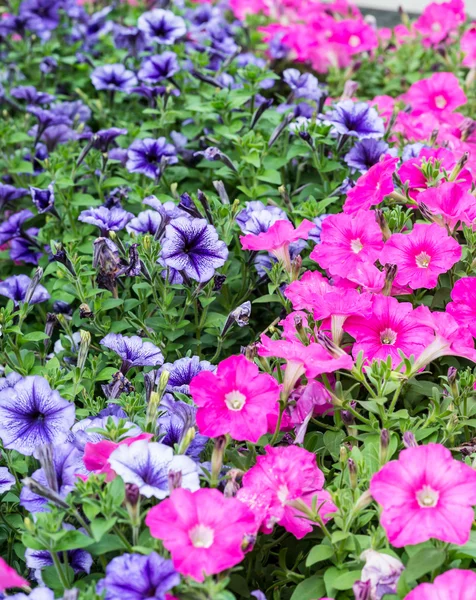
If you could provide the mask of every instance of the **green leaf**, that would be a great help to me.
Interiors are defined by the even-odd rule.
[[[293,593],[290,600],[315,600],[321,598],[325,593],[325,586],[322,577],[315,575],[298,584]]]
[[[54,550],[58,552],[72,550],[81,548],[85,548],[94,544],[94,540],[90,537],[86,536],[79,531],[71,530],[64,533],[54,545]]]
[[[261,303],[265,303],[280,302],[280,299],[278,295],[274,294],[268,294],[263,296],[262,296],[254,300],[253,299],[253,304]]]
[[[109,534],[105,534],[99,543],[96,543],[88,547],[88,552],[95,556],[99,556],[111,552],[126,549],[123,543],[120,538],[115,535]]]
[[[361,570],[353,570],[355,571],[350,571],[343,574],[336,579],[333,583],[334,589],[341,590],[346,590],[351,589],[355,581],[359,580],[361,575]]]
[[[117,518],[112,518],[110,519],[96,519],[91,522],[90,527],[95,541],[99,542],[106,533],[116,524]]]
[[[409,560],[404,572],[407,582],[417,580],[424,575],[439,568],[445,561],[446,557],[446,553],[443,549],[429,548],[422,548],[413,555]]]
[[[306,567],[312,566],[312,565],[325,560],[329,559],[334,553],[333,547],[326,545],[322,544],[313,548],[312,548],[306,560]]]
[[[342,431],[327,431],[324,435],[323,440],[326,448],[331,455],[334,460],[338,460],[340,453],[340,447],[347,434]]]
[[[49,336],[43,332],[32,332],[23,336],[23,340],[25,341],[29,341],[34,342],[41,341],[45,339],[48,339]]]

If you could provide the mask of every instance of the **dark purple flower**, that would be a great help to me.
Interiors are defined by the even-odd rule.
[[[12,239],[10,245],[10,257],[13,261],[17,261],[37,265],[39,260],[43,254],[43,253],[34,242],[38,234],[39,230],[38,228],[29,228],[26,232],[26,237],[17,237]]]
[[[146,210],[138,214],[138,216],[131,220],[126,227],[127,232],[136,234],[135,235],[147,234],[155,235],[162,227],[164,223],[164,220],[162,216],[159,212],[152,210]]]
[[[8,203],[13,202],[27,195],[28,194],[28,190],[24,188],[17,188],[11,185],[5,184],[0,183],[0,208],[2,208]]]
[[[121,207],[121,203],[128,198],[131,188],[124,186],[119,186],[121,187],[114,188],[107,196],[103,204],[110,209],[114,207]]]
[[[133,217],[133,214],[126,211],[120,207],[116,207],[109,209],[104,206],[99,206],[81,212],[78,218],[79,221],[99,227],[101,231],[101,236],[106,236],[109,231],[121,231]]]
[[[185,35],[186,31],[185,21],[180,17],[168,10],[159,9],[155,9],[144,13],[138,18],[138,28],[146,33],[151,40],[159,44],[170,45],[174,43],[178,39]]]
[[[120,334],[110,333],[99,342],[104,346],[112,350],[121,357],[123,362],[121,368],[121,370],[125,375],[129,369],[136,366],[159,366],[163,364],[164,358],[159,348],[150,342],[145,341],[138,336],[127,337]]]
[[[146,49],[147,45],[147,38],[143,31],[136,27],[127,27],[116,24],[114,27],[114,31],[113,35],[115,44],[117,48],[128,50],[133,56],[135,56]]]
[[[60,300],[56,300],[53,304],[53,312],[56,314],[61,314],[69,316],[73,315],[72,314],[73,310],[70,304],[64,301]]]
[[[72,491],[78,480],[77,474],[86,475],[89,473],[84,466],[82,458],[82,453],[74,447],[71,443],[65,442],[55,441],[53,448],[52,465],[53,469],[53,478],[48,477],[44,469],[41,468],[33,472],[32,478],[44,486],[50,489],[54,486],[54,491],[64,498]],[[28,511],[32,513],[43,512],[49,512],[47,499],[33,492],[27,487],[23,487],[20,496],[20,504]]]
[[[55,199],[53,184],[51,182],[46,189],[42,189],[34,187],[30,187],[30,190],[33,204],[35,205],[39,213],[42,214],[47,212],[51,212],[54,207]]]
[[[33,106],[29,105],[26,110],[37,118],[39,127],[42,132],[47,128],[52,126],[65,124],[66,125],[71,125],[71,119],[66,115],[52,109],[44,109],[37,106]]]
[[[12,96],[18,100],[24,100],[27,104],[32,105],[36,105],[47,104],[55,100],[56,97],[44,92],[39,92],[34,86],[30,85],[31,86],[20,86],[12,88],[10,92]]]
[[[109,403],[107,407],[103,409],[98,413],[98,417],[104,418],[105,417],[113,416],[124,419],[127,419],[127,414],[123,408],[119,405],[114,403]]]
[[[41,132],[39,139],[44,142],[48,152],[53,152],[59,144],[64,144],[70,141],[78,139],[78,134],[67,124],[48,126],[44,131]],[[38,135],[38,126],[36,125],[27,133],[36,139]]]
[[[161,137],[157,139],[147,138],[134,141],[128,150],[128,159],[126,167],[130,173],[136,172],[141,173],[152,179],[158,178],[161,174],[163,163],[168,164],[174,164],[178,162],[175,148],[172,144],[168,143],[165,137]]]
[[[0,295],[4,296],[13,300],[16,305],[24,301],[32,281],[28,276],[22,274],[12,276],[0,282]],[[43,286],[38,284],[35,289],[32,297],[29,302],[29,304],[34,304],[43,302],[49,299],[50,295]]]
[[[98,594],[105,592],[104,600],[165,600],[166,593],[180,583],[180,576],[175,570],[171,561],[160,556],[155,551],[148,555],[134,554],[126,554],[113,558],[106,567],[105,578],[98,582],[97,589]]]
[[[138,73],[138,78],[152,84],[173,77],[179,70],[179,66],[176,54],[170,50],[159,55],[150,56],[144,60]]]
[[[0,225],[0,245],[4,244],[12,239],[21,235],[22,231],[21,227],[25,221],[33,217],[34,215],[30,210],[24,209],[12,215],[5,221]]]
[[[94,86],[98,90],[106,90],[128,92],[138,83],[135,74],[131,71],[126,69],[124,65],[120,64],[111,64],[98,67],[91,73],[91,80]]]
[[[15,478],[6,467],[0,467],[0,494],[3,494],[11,489],[15,484]]]
[[[238,46],[233,37],[230,28],[225,26],[224,22],[212,21],[208,26],[204,34],[204,38],[210,40],[212,48],[218,55],[221,58],[232,55],[238,50]]]
[[[367,138],[357,142],[345,156],[344,159],[348,166],[358,170],[362,173],[367,172],[371,167],[379,162],[380,158],[389,148],[388,144],[382,140],[378,140],[371,138]]]
[[[32,455],[36,447],[49,443],[60,444],[66,440],[70,427],[74,424],[75,414],[75,408],[73,404],[63,399],[56,390],[52,390],[47,380],[39,376],[28,376],[16,383],[14,387],[0,391],[0,436],[6,449],[15,449],[23,455]]]
[[[381,138],[384,134],[385,128],[383,120],[374,108],[370,107],[366,102],[354,102],[351,100],[345,100],[336,104],[334,109],[325,114],[325,122],[333,126],[335,132],[342,135],[346,135],[360,139],[371,138]]]
[[[173,220],[166,228],[166,233],[162,245],[161,258],[165,265],[177,270],[192,279],[203,283],[209,281],[213,276],[216,269],[224,265],[228,256],[228,250],[226,244],[218,239],[217,230],[204,219],[188,219],[183,217]]]
[[[254,201],[246,202],[246,207],[237,215],[236,220],[242,232],[246,234],[251,233],[257,235],[260,233],[265,232],[278,220],[288,220],[286,213],[280,207],[271,205],[266,207],[260,200]]]
[[[166,391],[171,393],[178,392],[184,394],[189,394],[189,385],[192,379],[202,371],[215,371],[216,367],[207,361],[201,361],[198,356],[180,358],[172,363],[164,363],[158,372],[156,382],[160,377],[160,373],[167,371],[169,375]]]
[[[88,134],[93,140],[93,147],[103,152],[107,152],[112,142],[114,142],[117,137],[128,134],[128,129],[121,128],[111,127],[113,128],[103,129],[98,131],[94,134]]]
[[[163,96],[166,92],[166,86],[149,86],[143,83],[138,86],[133,88],[130,92],[135,93],[148,99],[150,106],[155,107],[157,102],[157,98]],[[178,92],[178,90],[174,90],[174,92]]]
[[[203,4],[191,9],[187,10],[186,17],[192,26],[192,30],[199,31],[204,29],[213,21],[221,21],[221,12],[219,8],[210,4]]]
[[[44,144],[38,143],[34,150],[34,156],[30,153],[25,154],[24,159],[28,161],[32,162],[34,173],[38,174],[44,171],[42,162],[46,160],[49,155],[48,150]]]
[[[51,73],[57,69],[58,65],[58,63],[56,59],[52,56],[45,56],[41,61],[40,66],[40,70],[43,74],[47,74]]]
[[[200,489],[198,466],[191,458],[184,455],[174,455],[173,449],[165,444],[140,440],[129,445],[121,445],[109,456],[109,463],[114,472],[120,476],[125,483],[132,483],[138,486],[141,495],[149,498],[153,497],[163,499],[169,495],[169,472],[181,472],[182,478],[182,487],[194,491]]]
[[[21,15],[28,18],[28,28],[36,32],[42,37],[41,32],[54,30],[59,24],[59,9],[61,4],[61,0],[22,0],[19,9],[19,15]]]
[[[51,111],[58,115],[68,118],[70,122],[86,123],[91,117],[91,109],[80,100],[75,101],[65,102],[58,102],[51,106]]]

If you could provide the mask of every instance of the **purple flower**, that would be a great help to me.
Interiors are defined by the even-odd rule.
[[[43,38],[42,34],[45,30],[47,31],[54,30],[59,24],[60,17],[58,12],[61,4],[61,0],[22,0],[19,9],[19,14],[28,18],[28,28],[38,33]]]
[[[148,555],[134,554],[126,554],[113,558],[107,566],[105,578],[98,582],[97,589],[98,594],[105,592],[104,600],[165,600],[166,593],[180,583],[180,577],[173,567],[172,561],[162,557],[155,552]]]
[[[157,98],[161,97],[165,94],[166,90],[166,86],[149,86],[142,83],[138,86],[133,88],[131,92],[139,95],[148,99],[149,103],[151,107],[155,107],[157,103]],[[179,90],[174,90],[173,93],[178,91]]]
[[[21,374],[14,372],[10,372],[6,377],[0,378],[0,391],[7,388],[13,388],[22,378]]]
[[[40,376],[28,376],[17,382],[14,387],[0,391],[0,436],[5,448],[15,450],[25,455],[31,455],[38,446],[49,443],[59,444],[66,440],[70,427],[74,424],[75,414],[75,406],[62,398],[57,391],[52,390],[47,380]]]
[[[163,217],[159,212],[152,210],[145,210],[147,211],[140,212],[137,217],[133,218],[126,227],[129,234],[134,233],[135,235],[148,234],[154,235],[162,228],[164,221]]]
[[[187,217],[187,213],[178,207],[175,203],[171,201],[167,201],[163,203],[154,196],[149,196],[144,199],[142,203],[152,208],[156,211],[159,212],[166,222],[170,222],[173,218],[174,219],[181,217]]]
[[[30,594],[21,593],[10,595],[8,596],[8,600],[55,600],[55,596],[53,591],[46,587],[37,587],[31,591]]]
[[[13,300],[16,305],[24,301],[28,290],[32,282],[32,281],[27,275],[22,274],[12,276],[0,282],[0,295],[4,296]],[[42,285],[38,284],[35,289],[29,304],[34,304],[43,302],[49,299],[50,295]]]
[[[176,392],[184,394],[189,394],[189,385],[192,379],[202,371],[215,371],[216,367],[207,361],[201,361],[197,355],[190,357],[185,357],[177,360],[172,363],[164,363],[158,372],[157,381],[163,371],[167,371],[169,375],[166,391],[173,393]]]
[[[367,172],[373,165],[377,164],[380,158],[389,148],[388,144],[382,140],[369,138],[358,141],[345,156],[344,159],[348,166],[358,170],[362,173]]]
[[[138,83],[136,77],[132,71],[126,69],[124,65],[120,64],[111,64],[109,65],[105,65],[95,68],[91,75],[91,80],[94,86],[98,90],[106,90],[128,92]]]
[[[146,33],[151,40],[159,44],[170,45],[174,43],[178,39],[185,35],[186,31],[185,21],[180,17],[168,10],[159,9],[155,9],[144,13],[138,18],[138,28]]]
[[[226,244],[218,239],[217,230],[204,219],[191,219],[183,218],[174,219],[166,228],[166,233],[162,245],[161,258],[166,266],[179,271],[188,277],[201,283],[209,281],[213,276],[216,269],[224,265],[228,256],[228,250]]]
[[[39,260],[43,254],[43,253],[34,242],[38,234],[39,230],[38,228],[30,228],[25,232],[27,236],[12,238],[10,245],[10,258],[14,261],[19,261],[35,265],[37,265]]]
[[[121,128],[111,127],[113,128],[104,129],[97,131],[94,135],[94,141],[93,146],[102,152],[107,152],[110,145],[117,137],[128,134],[128,129]]]
[[[75,101],[65,102],[59,102],[51,106],[51,111],[58,115],[61,115],[69,119],[70,122],[86,123],[91,117],[91,109],[80,100]]]
[[[87,442],[96,443],[104,439],[104,435],[97,430],[105,430],[112,425],[125,430],[125,433],[120,437],[123,439],[130,437],[134,437],[142,433],[141,429],[133,423],[123,419],[127,419],[127,414],[101,414],[105,411],[101,411],[97,417],[83,419],[75,423],[71,429],[68,439],[82,453]],[[118,412],[116,408],[115,412]]]
[[[112,416],[125,419],[127,418],[127,414],[123,408],[119,405],[114,403],[110,403],[107,407],[103,409],[98,413],[98,417],[104,418],[105,417]]]
[[[321,238],[322,224],[325,219],[328,215],[324,214],[311,220],[316,224],[316,227],[309,232],[309,239],[313,241],[317,244],[321,243]]]
[[[170,493],[168,480],[170,472],[182,472],[182,487],[194,491],[200,488],[198,465],[190,458],[183,455],[174,455],[173,449],[164,444],[145,440],[133,442],[130,446],[121,445],[110,455],[109,462],[112,469],[122,478],[125,483],[132,483],[138,486],[141,494],[148,498],[154,497],[160,499],[167,497]]]
[[[319,85],[318,79],[313,75],[309,73],[302,73],[296,69],[290,68],[283,71],[283,78],[293,92],[294,97],[299,98],[303,98],[316,101],[319,101],[323,94],[323,90]]]
[[[40,135],[39,138],[45,145],[48,152],[52,152],[58,145],[67,143],[67,142],[78,139],[78,134],[67,124],[48,126]],[[39,127],[36,125],[27,133],[36,139],[38,137]]]
[[[170,51],[168,51],[158,55],[151,56],[144,60],[138,73],[139,80],[140,79],[147,82],[153,84],[172,77],[179,71],[179,67],[176,54]]]
[[[172,144],[168,143],[165,137],[161,137],[157,139],[148,138],[134,141],[128,149],[128,159],[126,167],[130,173],[136,172],[141,173],[152,179],[160,177],[162,170],[162,163],[169,164],[174,164],[178,162],[175,148]]]
[[[19,100],[24,100],[27,104],[32,105],[36,105],[47,104],[55,100],[56,97],[44,92],[39,92],[35,87],[30,85],[31,86],[19,86],[11,89],[10,94],[15,98]]]
[[[266,596],[265,595],[262,591],[258,590],[256,590],[251,592],[251,596],[252,596],[257,600],[266,600]]]
[[[14,238],[20,236],[22,233],[21,225],[27,220],[35,216],[30,210],[24,209],[12,215],[5,221],[0,225],[0,245],[2,245]]]
[[[64,499],[74,488],[78,479],[77,474],[86,475],[89,473],[84,466],[82,458],[82,453],[78,450],[70,443],[61,443],[54,440],[53,454],[52,459],[52,474],[47,474],[43,468],[34,471],[31,477],[41,484],[56,492]],[[49,512],[47,499],[33,492],[27,487],[23,487],[20,496],[20,504],[28,511],[32,513],[43,512]]]
[[[123,361],[121,368],[122,373],[125,375],[130,368],[137,366],[162,366],[164,358],[159,348],[150,342],[144,341],[138,336],[127,337],[120,334],[110,333],[99,342],[104,346],[114,351]]]
[[[67,125],[71,125],[71,119],[66,115],[51,109],[46,109],[36,106],[29,105],[26,110],[37,118],[38,122],[39,130],[42,131],[49,127],[62,124]]]
[[[262,201],[254,201],[246,202],[246,207],[237,215],[236,220],[242,232],[246,234],[251,233],[257,235],[262,232],[266,232],[277,220],[289,220],[284,210],[277,206],[266,206]]]
[[[325,114],[325,122],[333,126],[334,131],[339,134],[354,137],[361,139],[370,138],[381,138],[384,134],[385,129],[383,119],[378,115],[377,111],[365,102],[354,102],[351,100],[345,100],[336,104],[335,109]]]
[[[0,495],[10,490],[15,484],[15,478],[6,467],[0,467]]]
[[[128,50],[133,56],[135,56],[146,49],[147,45],[147,38],[143,31],[136,27],[127,27],[116,24],[113,31],[114,42],[117,48]]]
[[[51,212],[54,206],[55,201],[54,188],[51,182],[46,189],[42,189],[30,186],[30,190],[33,204],[35,205],[39,213],[42,214],[47,212]]]
[[[17,188],[11,185],[5,184],[0,183],[0,209],[4,207],[7,203],[13,202],[27,195],[28,194],[28,190],[24,188]]]
[[[121,231],[133,217],[133,214],[126,211],[120,207],[116,207],[109,209],[104,206],[99,206],[81,212],[78,218],[79,221],[96,226],[101,229],[101,236],[107,236],[108,231]]]
[[[125,167],[127,162],[128,156],[127,150],[122,148],[112,148],[108,153],[109,160],[114,160],[118,161],[121,165],[121,166]]]
[[[43,74],[47,74],[51,73],[57,69],[58,65],[58,63],[56,59],[52,56],[45,56],[41,61],[40,66],[40,70]]]
[[[417,142],[418,143],[409,144],[405,145],[402,152],[402,161],[404,162],[412,158],[417,158],[419,155],[422,149],[426,147],[423,143]]]

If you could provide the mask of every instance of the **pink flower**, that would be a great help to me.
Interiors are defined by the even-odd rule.
[[[304,517],[307,507],[311,508],[313,498],[317,498],[317,507],[321,506],[319,513],[323,521],[327,522],[331,517],[331,513],[336,512],[337,508],[332,502],[329,493],[323,490],[325,480],[323,474],[317,466],[315,455],[300,447],[294,445],[285,447],[265,447],[266,454],[258,457],[255,465],[243,476],[243,487],[238,491],[237,498],[250,507],[256,515],[259,526],[266,532],[271,533],[276,522],[299,539],[303,537],[312,530],[314,524]]]
[[[381,161],[374,165],[363,175],[357,181],[355,187],[349,190],[343,209],[345,213],[352,214],[361,209],[367,210],[376,205],[380,204],[386,196],[394,191],[393,177],[398,159],[387,155]]]
[[[372,312],[371,317],[351,317],[344,323],[344,330],[356,339],[352,352],[355,359],[362,351],[367,362],[375,360],[386,360],[390,355],[394,369],[401,363],[400,350],[407,358],[412,355],[419,356],[433,339],[431,328],[425,325],[421,325],[412,317],[414,313],[411,303],[401,303],[392,297],[378,295],[373,297]]]
[[[465,54],[462,64],[470,68],[476,68],[476,22],[473,22],[472,26],[465,32],[461,38],[461,51]]]
[[[452,569],[436,577],[433,583],[423,583],[419,585],[406,596],[404,600],[470,600],[476,588],[476,575],[473,571],[457,569]]]
[[[459,325],[467,326],[473,337],[476,337],[476,277],[465,277],[456,281],[450,295],[452,300],[446,307],[447,312],[454,318]]]
[[[419,114],[427,112],[433,112],[437,114],[454,111],[458,107],[466,104],[467,100],[466,96],[459,84],[457,77],[452,73],[443,72],[433,73],[432,77],[418,81],[412,85],[404,96],[405,101],[411,104],[412,108],[413,114]]]
[[[334,42],[344,46],[348,54],[352,55],[366,51],[370,51],[378,46],[378,39],[375,30],[361,19],[343,19],[335,22],[332,33],[329,38],[329,42]]]
[[[205,576],[219,573],[241,562],[245,556],[242,547],[246,535],[256,534],[255,516],[246,505],[234,498],[226,498],[216,489],[201,489],[194,492],[180,488],[172,491],[170,497],[149,510],[145,522],[150,528],[152,536],[162,540],[165,548],[171,553],[174,566],[180,573],[201,582]]]
[[[290,221],[280,220],[274,223],[268,230],[257,235],[253,234],[248,234],[240,237],[241,244],[243,249],[256,251],[263,250],[267,250],[283,263],[286,269],[290,272],[291,266],[291,262],[289,254],[289,244],[300,239],[307,239],[310,231],[317,226],[309,220],[303,220],[301,224],[295,229]]]
[[[83,460],[85,466],[87,470],[95,472],[97,474],[107,474],[106,481],[111,481],[115,478],[116,474],[109,464],[109,458],[116,449],[122,445],[129,446],[137,441],[144,440],[149,440],[153,438],[153,434],[147,433],[143,433],[138,436],[127,438],[117,443],[106,439],[96,443],[87,442],[85,446]]]
[[[280,389],[275,379],[267,374],[260,374],[258,367],[241,355],[229,357],[219,364],[216,372],[202,371],[190,383],[190,392],[194,401],[198,407],[196,418],[199,431],[204,435],[215,437],[229,433],[233,439],[255,442],[268,431],[267,416],[277,415]]]
[[[394,108],[395,104],[395,100],[393,97],[386,95],[377,95],[368,103],[372,106],[376,108],[381,117],[388,119],[392,115]],[[382,30],[380,28],[380,33]]]
[[[476,471],[469,466],[452,458],[451,452],[441,444],[430,444],[406,449],[401,452],[398,460],[391,461],[372,477],[370,484],[371,495],[384,508],[380,520],[391,544],[396,547],[419,544],[434,538],[449,543],[463,545],[468,541],[474,517],[473,507],[476,503]]]
[[[319,301],[325,293],[332,290],[332,287],[327,279],[322,276],[318,271],[306,271],[303,275],[300,280],[294,281],[287,286],[284,293],[286,297],[290,300],[295,310],[309,309],[315,302]]]
[[[430,188],[418,195],[418,203],[426,206],[432,214],[437,215],[442,217],[442,224],[448,226],[450,230],[454,230],[458,222],[463,223],[470,226],[476,218],[475,197],[468,192],[465,186],[451,182],[446,182],[435,188]]]
[[[432,2],[426,6],[422,14],[417,20],[414,25],[415,30],[421,34],[425,45],[435,45],[442,41],[452,32],[457,30],[459,23],[456,15],[447,4],[441,4],[437,2]]]
[[[29,587],[29,582],[22,577],[0,557],[0,592],[3,592],[11,588],[16,588]]]
[[[309,257],[315,261],[323,268],[328,270],[330,274],[346,278],[356,271],[362,263],[374,263],[378,257],[383,245],[382,233],[375,219],[375,213],[371,211],[360,210],[353,215],[341,214],[330,215],[323,221],[321,235],[321,245],[315,246]]]
[[[412,231],[407,234],[393,234],[386,243],[379,258],[380,264],[396,264],[398,269],[395,283],[403,286],[407,285],[413,290],[423,288],[433,289],[437,285],[439,275],[446,272],[460,260],[462,251],[459,243],[437,224],[415,224]]]

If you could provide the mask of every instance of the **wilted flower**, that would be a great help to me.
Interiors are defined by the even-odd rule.
[[[361,581],[365,583],[370,582],[369,595],[369,600],[381,600],[387,594],[396,594],[396,587],[399,578],[404,569],[404,565],[396,558],[390,555],[378,552],[372,549],[368,549],[363,552],[360,558],[365,561],[361,576]]]

